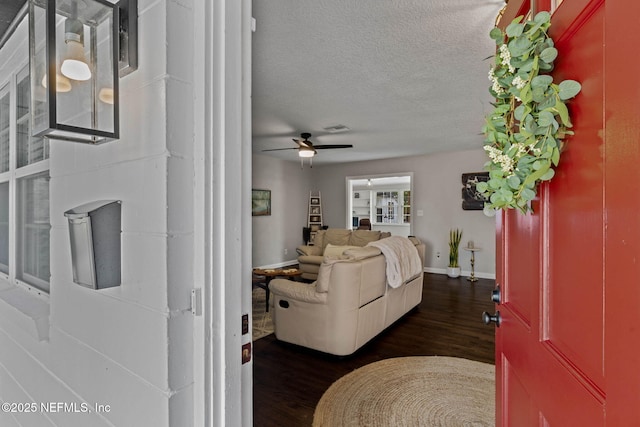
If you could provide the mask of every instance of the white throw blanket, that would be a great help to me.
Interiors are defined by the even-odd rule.
[[[388,285],[394,288],[397,288],[423,273],[423,266],[416,247],[407,237],[391,236],[380,240],[370,242],[366,245],[378,247],[386,258],[386,272]]]

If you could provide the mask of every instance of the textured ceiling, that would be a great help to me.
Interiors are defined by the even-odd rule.
[[[26,2],[26,0],[0,0],[0,40],[2,40],[4,35],[10,27],[15,18],[22,7]]]
[[[476,148],[483,142],[480,132],[484,116],[490,109],[487,74],[489,65],[485,58],[492,54],[494,46],[488,35],[503,0],[253,0],[253,15],[257,21],[257,30],[253,35],[253,150],[259,154],[265,149],[296,147],[291,139],[309,131],[315,144],[353,144],[351,149],[321,150],[314,159],[315,164],[379,159]],[[0,34],[4,34],[25,0],[0,0]],[[299,161],[295,149],[263,153],[292,161]],[[350,132],[330,134],[324,128],[341,124],[350,128]]]
[[[253,36],[253,150],[259,154],[265,149],[295,147],[291,139],[309,131],[315,144],[354,144],[352,149],[322,150],[314,159],[314,163],[346,162],[426,154],[441,151],[472,149],[481,146],[483,138],[479,135],[485,113],[490,110],[487,73],[490,65],[485,59],[492,54],[495,45],[488,35],[504,0],[254,0],[253,15],[257,21],[257,29]],[[298,162],[295,149],[263,153]],[[349,127],[349,132],[331,134],[322,129],[339,124]]]

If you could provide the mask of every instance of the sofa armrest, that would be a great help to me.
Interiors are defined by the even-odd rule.
[[[310,246],[305,245],[301,246],[297,246],[296,251],[299,255],[304,256],[321,256],[322,254],[322,248],[318,246]]]
[[[322,264],[324,257],[320,255],[311,255],[307,256],[299,256],[298,259],[299,264],[311,264],[318,265],[318,266]]]
[[[315,282],[310,284],[283,279],[274,279],[269,283],[269,288],[272,293],[281,297],[304,302],[319,304],[325,304],[327,300],[327,293],[320,293],[316,292],[316,287]]]

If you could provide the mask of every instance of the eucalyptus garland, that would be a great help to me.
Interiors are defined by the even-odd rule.
[[[575,97],[581,90],[581,84],[573,80],[565,80],[558,84],[553,83],[553,77],[547,74],[552,71],[558,52],[547,32],[551,24],[549,12],[539,12],[533,19],[522,22],[523,16],[514,19],[504,30],[493,28],[489,34],[497,46],[494,64],[489,71],[490,92],[495,98],[494,109],[486,118],[483,132],[486,136],[484,148],[490,159],[485,166],[489,173],[489,181],[477,183],[477,190],[486,197],[485,210],[517,208],[524,213],[530,210],[530,201],[535,198],[539,182],[550,180],[554,175],[554,167],[558,166],[565,136],[574,134],[569,129],[572,125],[565,101]]]

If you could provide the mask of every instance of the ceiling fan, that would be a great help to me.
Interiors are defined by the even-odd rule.
[[[314,145],[309,139],[312,135],[309,133],[301,133],[302,140],[296,139],[294,137],[293,141],[298,145],[296,147],[273,149],[261,150],[264,151],[277,151],[284,150],[297,149],[299,157],[304,158],[313,158],[317,153],[317,149],[328,149],[351,148],[354,146],[350,144],[334,144]]]

